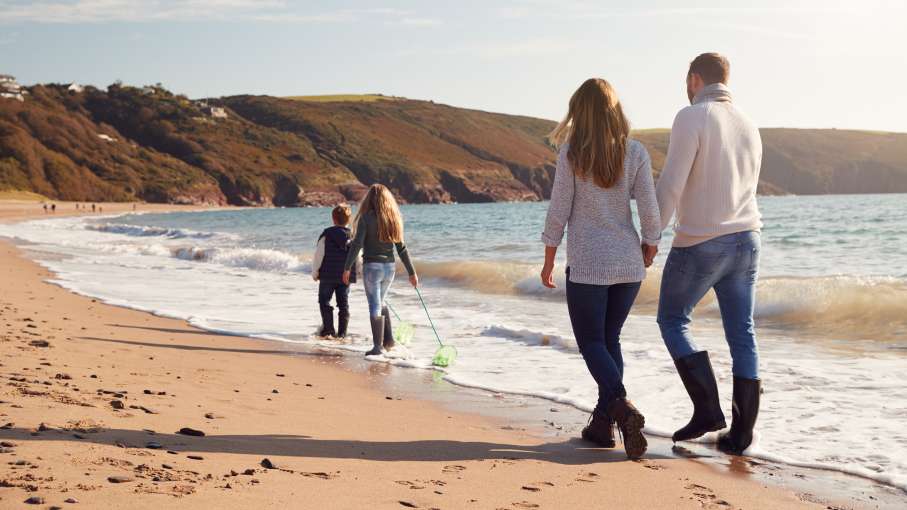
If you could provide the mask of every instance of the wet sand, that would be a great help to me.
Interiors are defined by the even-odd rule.
[[[639,462],[627,462],[622,450],[600,450],[574,438],[579,417],[576,411],[535,400],[495,398],[433,380],[430,374],[404,375],[393,369],[295,345],[210,334],[177,321],[100,303],[45,282],[51,275],[9,242],[0,240],[0,377],[5,383],[0,393],[0,508],[25,508],[28,498],[40,498],[39,507],[110,508],[474,508],[825,508],[834,503],[789,485],[766,483],[768,474],[746,474],[754,465],[729,470],[720,463],[684,458],[672,452],[668,442],[653,440],[651,454]],[[35,214],[35,204],[0,203],[0,219],[21,219]],[[539,406],[558,409],[551,420],[538,422]],[[490,411],[498,400],[503,411],[476,413],[476,406]]]

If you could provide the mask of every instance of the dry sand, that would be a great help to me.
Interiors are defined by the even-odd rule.
[[[338,357],[283,344],[205,333],[181,322],[99,303],[45,282],[51,275],[9,242],[0,241],[0,417],[0,508],[33,508],[23,502],[32,497],[44,499],[36,508],[365,508],[516,509],[537,508],[702,509],[826,508],[798,497],[791,489],[766,484],[700,462],[657,454],[639,462],[627,462],[621,450],[598,450],[578,440],[553,440],[525,430],[510,430],[500,420],[451,410],[435,403],[389,394],[376,375],[352,370]],[[0,220],[44,213],[33,203],[0,203]],[[184,426],[205,432],[203,438],[176,433]],[[132,205],[105,205],[104,213],[132,209]],[[58,205],[58,214],[69,212],[70,204]]]

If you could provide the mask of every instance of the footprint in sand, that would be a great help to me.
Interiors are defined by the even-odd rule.
[[[635,462],[642,464],[646,468],[651,470],[658,471],[666,469],[666,467],[660,464],[645,460],[639,460]]]
[[[512,506],[516,508],[525,509],[538,508],[541,506],[540,505],[526,501],[520,501],[522,502],[518,502],[512,503]]]
[[[719,499],[712,489],[695,483],[692,483],[685,486],[686,489],[691,491],[694,499],[698,500],[702,507],[709,510],[728,510],[734,508],[731,504],[725,500]]]
[[[591,472],[586,472],[588,473],[583,473],[578,476],[575,480],[579,482],[583,482],[590,483],[595,482],[599,476],[597,473]]]
[[[462,472],[462,471],[466,470],[466,467],[461,465],[449,465],[443,467],[442,472],[450,474]]]

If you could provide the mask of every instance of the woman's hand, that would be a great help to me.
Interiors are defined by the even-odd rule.
[[[419,284],[419,279],[417,275],[413,274],[409,276],[409,280],[411,284],[414,288],[417,288]]]
[[[350,277],[351,271],[349,270],[345,270],[342,275],[342,281],[344,285],[349,285],[350,283]]]
[[[650,267],[653,263],[656,256],[658,252],[658,248],[659,247],[645,244],[642,244],[641,247],[643,256],[644,264],[646,268]]]
[[[541,271],[541,280],[543,285],[548,288],[556,288],[553,278],[554,265],[546,263],[543,267]]]

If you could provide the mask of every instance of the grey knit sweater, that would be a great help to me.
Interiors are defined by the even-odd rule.
[[[646,274],[640,246],[641,241],[632,221],[630,200],[636,198],[642,231],[642,241],[650,245],[657,245],[661,237],[661,221],[653,181],[650,157],[642,144],[635,140],[629,140],[622,177],[613,187],[605,189],[588,180],[575,176],[567,154],[567,145],[562,147],[558,156],[554,182],[542,240],[546,246],[560,246],[566,227],[568,231],[567,252],[567,264],[570,269],[569,281],[584,284],[607,285],[642,281]]]

